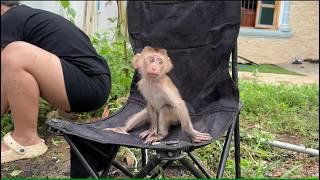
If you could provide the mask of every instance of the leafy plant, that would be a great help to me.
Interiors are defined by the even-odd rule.
[[[111,73],[112,79],[112,88],[110,96],[110,102],[117,100],[119,98],[126,97],[128,94],[130,89],[132,76],[133,76],[133,69],[130,61],[133,56],[133,52],[131,46],[125,42],[129,41],[124,37],[120,35],[115,35],[118,31],[110,29],[111,30],[101,33],[96,33],[91,39],[94,46],[99,54],[104,57],[109,65]],[[110,23],[115,23],[114,19],[109,19]]]
[[[64,9],[64,14],[67,19],[73,23],[75,23],[76,11],[75,12],[74,8],[71,7],[70,2],[71,1],[65,0],[60,0],[60,3]]]

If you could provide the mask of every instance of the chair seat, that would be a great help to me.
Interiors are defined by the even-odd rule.
[[[133,101],[129,101],[125,106],[108,118],[92,123],[81,124],[64,120],[54,119],[47,122],[49,126],[55,130],[58,130],[66,134],[73,135],[89,140],[104,144],[116,144],[131,147],[152,149],[171,150],[175,150],[184,149],[192,147],[200,147],[208,144],[222,135],[230,125],[232,121],[239,111],[235,110],[230,111],[222,110],[215,110],[211,112],[207,112],[203,114],[191,115],[192,121],[195,129],[201,132],[209,133],[213,137],[212,141],[201,143],[193,143],[189,137],[182,131],[180,125],[175,126],[171,126],[168,136],[158,143],[153,145],[144,144],[144,141],[139,136],[140,133],[148,129],[148,123],[131,131],[129,135],[116,133],[111,131],[101,130],[108,127],[115,127],[124,125],[130,114],[140,111],[144,107],[140,104]]]

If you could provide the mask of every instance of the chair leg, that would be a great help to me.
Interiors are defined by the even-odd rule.
[[[145,149],[141,149],[141,156],[142,160],[141,158],[142,163],[142,167],[145,167],[146,165],[147,160],[148,162],[147,157],[147,150]]]
[[[120,146],[114,146],[112,150],[111,155],[109,162],[106,163],[106,166],[105,166],[103,171],[100,177],[107,177],[108,174],[111,167],[111,165],[115,164],[113,163],[115,156],[116,158],[117,153],[119,150]]]
[[[135,176],[124,166],[123,166],[118,162],[114,160],[113,162],[112,160],[112,165],[116,168],[123,172],[123,173],[131,178]]]
[[[139,173],[134,176],[134,178],[143,178],[147,176],[153,169],[161,163],[162,159],[160,157],[154,156],[153,157],[152,156],[146,165]]]
[[[114,159],[120,147],[121,146],[115,146],[110,154],[111,154],[111,156],[106,154],[106,153],[95,147],[95,146],[88,142],[84,141],[84,143],[101,155],[107,158],[107,159],[111,159],[113,161],[108,162],[105,168],[104,167],[104,171],[101,176],[102,177],[106,177],[106,172],[108,173],[109,170],[111,166],[111,164],[118,169],[128,176],[131,177],[133,177],[133,174],[129,171],[126,168],[116,161]]]
[[[202,172],[206,177],[211,179],[212,177],[208,172],[203,166],[199,160],[198,160],[196,156],[194,156],[192,152],[187,152],[187,153],[189,156],[197,166]]]
[[[226,138],[224,143],[223,150],[220,160],[220,161],[217,172],[216,178],[221,178],[223,176],[226,162],[227,159],[229,154],[229,150],[232,138],[232,135],[235,127],[236,121],[234,121],[231,126],[228,130]]]
[[[195,167],[193,162],[186,157],[184,157],[181,159],[178,160],[182,163],[182,165],[185,167],[196,177],[199,178],[205,178],[205,176]]]
[[[240,159],[240,135],[239,118],[239,113],[236,120],[236,123],[234,132],[235,148],[235,166],[236,174],[236,178],[241,178],[241,174]]]
[[[67,135],[64,136],[66,140],[70,146],[70,147],[74,153],[76,155],[83,166],[88,172],[92,177],[98,179],[98,173],[93,170],[90,166],[86,159],[83,156],[75,145]]]

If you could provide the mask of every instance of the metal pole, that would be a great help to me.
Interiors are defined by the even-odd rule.
[[[272,141],[270,142],[263,142],[265,143],[271,146],[272,146],[293,151],[307,154],[311,156],[319,157],[319,150],[309,148],[305,148],[305,147],[292,144],[278,141]]]
[[[237,60],[238,56],[237,49],[237,41],[236,39],[232,53],[232,78],[238,86],[238,71],[237,62],[238,64]]]
[[[134,178],[143,178],[147,176],[162,160],[160,157],[154,156],[155,157],[151,157],[149,161],[146,165],[139,173],[134,176]]]
[[[238,113],[235,124],[236,122],[234,133],[235,149],[235,166],[236,174],[236,178],[241,178],[241,169],[240,162],[241,158],[240,153],[240,134],[239,119],[239,115]]]
[[[192,160],[194,161],[197,166],[202,172],[206,177],[211,179],[212,177],[203,166],[198,159],[194,156],[192,152],[187,152],[187,153]]]
[[[234,130],[236,122],[235,121],[234,119],[233,122],[231,126],[228,130],[227,134],[223,148],[223,151],[220,159],[220,163],[218,167],[216,178],[221,178],[223,175],[225,167],[225,164],[228,157],[230,145],[232,138],[232,134]]]
[[[148,162],[147,157],[147,150],[142,148],[141,151],[142,160],[141,158],[142,163],[142,167],[145,167],[146,165],[147,160]]]
[[[192,161],[187,158],[188,157],[184,157],[178,161],[182,162],[180,163],[183,164],[195,177],[200,178],[205,178],[205,176],[196,168],[195,167]]]
[[[239,118],[239,114],[237,114],[235,125],[234,133],[235,151],[235,162],[236,178],[240,178],[241,176],[240,157],[240,131]],[[237,49],[237,41],[236,39],[232,53],[232,77],[235,82],[237,85],[238,87],[238,75],[237,60],[238,56]]]
[[[64,136],[66,140],[70,146],[70,147],[75,154],[79,159],[81,163],[91,176],[97,179],[98,179],[98,173],[93,170],[90,166],[87,161],[82,155],[78,149],[74,144],[69,137],[65,135],[66,136]]]

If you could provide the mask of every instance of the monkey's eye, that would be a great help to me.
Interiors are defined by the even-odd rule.
[[[148,59],[149,64],[150,63],[154,63],[155,62],[155,58],[151,57]]]
[[[161,64],[159,65],[163,64],[163,60],[159,58],[157,59],[158,63],[159,64]]]

